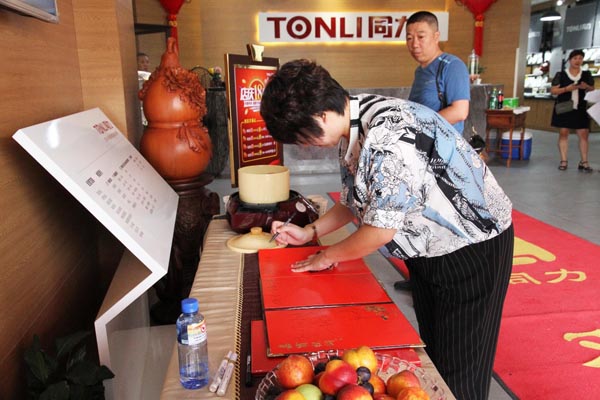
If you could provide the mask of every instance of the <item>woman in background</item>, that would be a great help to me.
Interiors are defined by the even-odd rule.
[[[567,69],[558,72],[552,80],[551,94],[557,96],[556,103],[553,112],[551,126],[559,128],[558,146],[561,159],[558,169],[562,171],[566,170],[568,166],[568,138],[570,130],[574,129],[578,136],[579,140],[580,161],[578,167],[580,171],[589,172],[593,171],[588,162],[588,142],[590,119],[586,111],[587,103],[584,99],[585,93],[594,89],[594,79],[589,71],[583,71],[581,67],[583,62],[584,52],[580,49],[571,51],[568,58],[569,65]],[[571,111],[557,110],[556,104],[570,101],[574,104]]]

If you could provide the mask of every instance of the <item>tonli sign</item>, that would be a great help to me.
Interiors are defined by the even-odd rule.
[[[258,14],[259,41],[263,43],[318,42],[391,42],[405,41],[405,27],[406,21],[413,12],[378,12],[370,13],[366,12],[356,13],[334,12],[288,12],[284,13],[268,12]],[[448,12],[433,12],[439,20],[440,41],[446,41],[448,32]]]

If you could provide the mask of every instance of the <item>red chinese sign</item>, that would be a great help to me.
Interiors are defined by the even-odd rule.
[[[282,145],[275,141],[268,132],[260,113],[260,104],[264,88],[269,78],[278,68],[278,59],[265,58],[260,62],[253,61],[249,56],[227,55],[228,83],[228,92],[231,115],[231,121],[230,142],[232,159],[230,161],[231,169],[232,185],[236,186],[238,169],[244,166],[270,164],[279,165],[283,164],[283,150]]]

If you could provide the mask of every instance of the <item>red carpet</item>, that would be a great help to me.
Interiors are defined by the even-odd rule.
[[[600,257],[600,247],[514,210],[513,215],[516,239],[511,280],[505,305],[494,371],[497,377],[518,399],[591,399],[600,398],[600,271],[598,264]],[[394,264],[405,277],[407,272],[401,261],[401,266]],[[340,193],[329,193],[330,197],[336,202]]]
[[[564,399],[591,399],[600,397],[600,271],[597,264],[600,259],[600,247],[514,210],[513,215],[516,237],[512,276],[503,315],[500,337],[494,370],[510,390],[521,399]]]

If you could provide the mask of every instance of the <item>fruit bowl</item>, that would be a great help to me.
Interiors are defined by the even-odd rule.
[[[378,361],[378,370],[377,374],[385,381],[392,375],[404,370],[409,370],[415,373],[419,379],[422,387],[427,393],[431,400],[443,400],[446,398],[443,388],[439,387],[435,379],[429,375],[421,368],[409,362],[396,357],[381,353],[376,352],[376,356]],[[277,367],[267,373],[259,384],[255,398],[257,400],[273,400],[281,390],[276,373]],[[335,350],[330,351],[314,353],[305,355],[315,367],[319,362],[326,362],[334,356],[342,357],[343,351]]]

